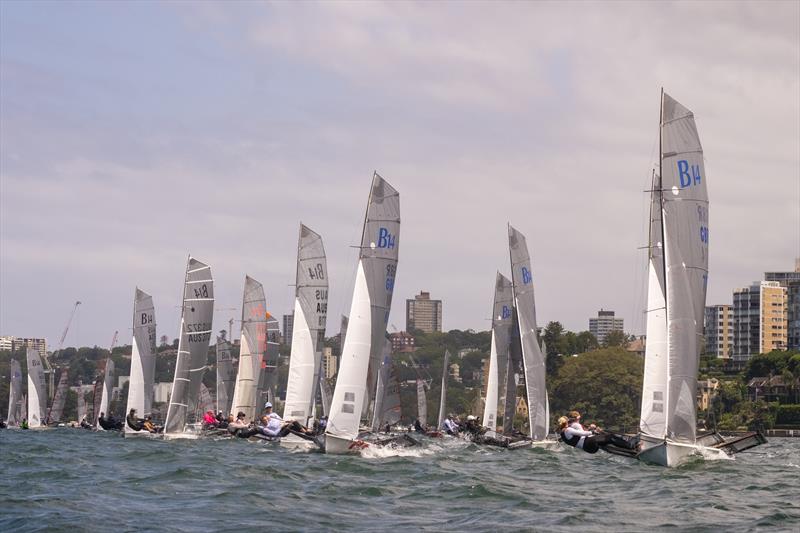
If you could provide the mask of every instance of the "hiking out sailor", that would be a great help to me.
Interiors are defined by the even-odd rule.
[[[92,425],[88,422],[87,417],[87,415],[83,415],[83,416],[80,421],[80,427],[86,429],[91,429]]]
[[[561,439],[565,444],[581,449],[591,454],[595,453],[600,449],[607,445],[611,445],[630,450],[636,450],[638,442],[630,441],[623,436],[608,432],[603,431],[592,423],[587,430],[580,423],[581,416],[579,412],[575,411],[571,411],[567,417],[562,416],[558,420],[559,427],[558,431]]]
[[[129,428],[135,431],[141,431],[143,428],[144,419],[139,419],[136,415],[136,408],[131,408],[126,418],[126,422]]]
[[[445,432],[450,435],[454,435],[454,436],[458,434],[458,427],[453,420],[453,415],[451,414],[443,421],[442,428]]]
[[[218,423],[217,419],[214,414],[213,410],[208,410],[203,417],[203,425],[204,429],[212,429],[217,427]]]
[[[414,423],[414,430],[418,433],[425,433],[426,431],[422,426],[420,420],[416,419]]]
[[[143,424],[143,429],[151,433],[158,433],[162,431],[163,427],[156,426],[153,424],[151,415],[146,415]]]

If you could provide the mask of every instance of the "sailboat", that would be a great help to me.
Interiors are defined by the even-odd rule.
[[[26,352],[28,375],[28,400],[27,404],[28,418],[28,426],[32,429],[45,427],[46,413],[46,405],[47,397],[44,371],[39,353],[36,349],[28,347]]]
[[[111,416],[109,409],[112,395],[115,366],[114,362],[109,355],[106,361],[104,376],[102,382],[102,387],[100,390],[100,402],[98,407],[95,411],[96,422],[96,429],[99,431],[105,431],[105,428],[102,427],[99,422],[99,418],[101,414],[108,420]]]
[[[500,395],[500,369],[506,370],[508,367],[511,321],[512,323],[513,294],[511,281],[497,271],[496,277],[492,321],[489,373],[487,381],[486,397],[482,424],[490,429],[486,434],[491,437],[496,436],[497,424],[498,403]]]
[[[696,433],[696,390],[708,274],[708,216],[709,206],[702,148],[692,112],[662,91],[659,136],[659,169],[651,187],[646,324],[647,337],[639,434],[642,450],[634,457],[647,462],[669,467],[681,464],[690,456],[720,457],[758,445],[767,441],[757,432],[727,442],[716,433],[700,437]]]
[[[294,317],[291,344],[291,352],[283,420],[294,420],[309,427],[314,417],[317,392],[320,380],[321,359],[327,315],[328,295],[328,280],[326,256],[321,236],[301,223],[298,245],[295,294]]]
[[[49,425],[58,424],[61,420],[66,399],[67,393],[69,387],[68,382],[68,370],[63,368],[59,380],[47,418],[47,424]]]
[[[236,376],[234,372],[231,355],[231,343],[221,337],[217,337],[216,348],[216,408],[218,412],[222,412],[226,416],[230,413],[231,403],[233,396],[233,388],[235,384]]]
[[[324,444],[326,453],[340,454],[357,452],[368,445],[358,438],[361,416],[369,393],[376,381],[370,381],[371,365],[380,365],[396,274],[399,247],[400,205],[398,192],[376,172],[373,177],[363,228],[355,283],[347,332],[342,352],[341,363],[333,396]]]
[[[533,280],[530,256],[528,252],[525,236],[509,224],[508,229],[509,246],[512,272],[512,290],[514,305],[514,316],[518,329],[523,365],[528,407],[529,436],[534,446],[548,446],[558,441],[547,439],[549,428],[549,406],[546,388],[546,377],[545,358],[538,340]]]
[[[22,379],[21,366],[17,360],[11,359],[9,365],[10,378],[9,391],[9,398],[8,413],[6,419],[6,424],[10,427],[19,425],[21,421],[21,416]]]
[[[232,401],[231,413],[235,416],[240,412],[245,413],[248,421],[254,421],[256,414],[260,412],[258,389],[262,371],[262,364],[267,342],[267,320],[266,303],[263,286],[253,278],[246,276],[243,298],[242,317],[242,324],[239,363]]]
[[[180,438],[196,438],[198,434],[199,424],[191,424],[190,415],[197,404],[203,376],[206,368],[208,347],[212,328],[214,301],[213,280],[210,267],[190,256],[188,260],[184,286],[178,350],[175,371],[164,428],[165,439]]]
[[[449,362],[451,356],[449,350],[445,350],[442,369],[442,373],[441,388],[439,409],[436,430],[443,430],[443,424],[446,414],[447,383],[447,380],[449,372]]]
[[[156,348],[156,326],[154,308],[152,296],[136,287],[135,291],[133,315],[133,330],[131,364],[128,394],[125,412],[126,416],[134,408],[138,419],[151,414],[154,391],[154,383]],[[152,434],[145,430],[135,430],[126,423],[124,425],[124,436],[137,435],[148,436]]]
[[[401,408],[400,389],[396,369],[391,356],[391,342],[385,338],[382,363],[378,376],[378,383],[376,391],[376,399],[373,416],[372,427],[373,433],[377,433],[401,421]]]

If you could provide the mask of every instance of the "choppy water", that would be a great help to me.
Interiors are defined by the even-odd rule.
[[[734,461],[695,461],[676,470],[650,466],[600,452],[593,456],[573,449],[509,451],[450,441],[416,449],[378,452],[364,457],[330,456],[318,453],[296,453],[275,445],[237,440],[159,441],[121,438],[117,435],[64,428],[46,431],[0,430],[3,475],[0,479],[0,531],[89,531],[308,530],[457,530],[640,531],[663,528],[698,531],[747,531],[751,530],[800,531],[800,439],[771,439],[769,444],[739,455]]]

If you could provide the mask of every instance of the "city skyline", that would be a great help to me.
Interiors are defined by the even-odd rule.
[[[399,190],[401,206],[400,260],[390,323],[403,328],[403,301],[424,288],[446,304],[443,329],[488,330],[495,271],[509,273],[506,222],[524,232],[531,251],[539,327],[558,319],[568,330],[581,331],[598,308],[614,309],[633,335],[644,333],[645,255],[648,190],[657,142],[658,96],[661,87],[694,112],[705,153],[711,207],[709,305],[729,302],[732,291],[772,271],[789,271],[800,252],[800,34],[797,3],[590,5],[505,5],[489,12],[476,5],[373,4],[355,9],[349,4],[247,4],[17,3],[0,3],[0,335],[45,338],[54,349],[76,300],[83,302],[64,345],[108,345],[116,329],[122,344],[129,344],[134,286],[153,293],[159,336],[177,337],[181,287],[188,253],[211,265],[216,283],[215,330],[226,329],[229,318],[238,319],[245,273],[264,283],[268,310],[276,317],[292,312],[297,227],[302,221],[322,235],[328,255],[330,285],[328,337],[338,333],[338,316],[349,312],[360,229],[373,169]]]

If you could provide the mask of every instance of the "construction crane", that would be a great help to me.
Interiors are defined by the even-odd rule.
[[[118,341],[118,336],[119,332],[117,329],[114,333],[109,350],[109,354],[110,353],[116,345]]]
[[[76,301],[74,305],[66,325],[59,341],[58,348],[50,355],[55,359],[62,349],[70,327],[78,307],[81,303],[80,301]],[[45,373],[49,375],[49,396],[52,400],[55,392],[55,388],[54,377],[55,373],[47,355],[44,356],[45,369]]]
[[[232,318],[228,321],[229,325],[228,336],[230,342],[232,343],[234,338],[233,331],[232,332],[234,320],[234,318]],[[234,311],[238,310],[238,308],[215,308],[215,311]]]

